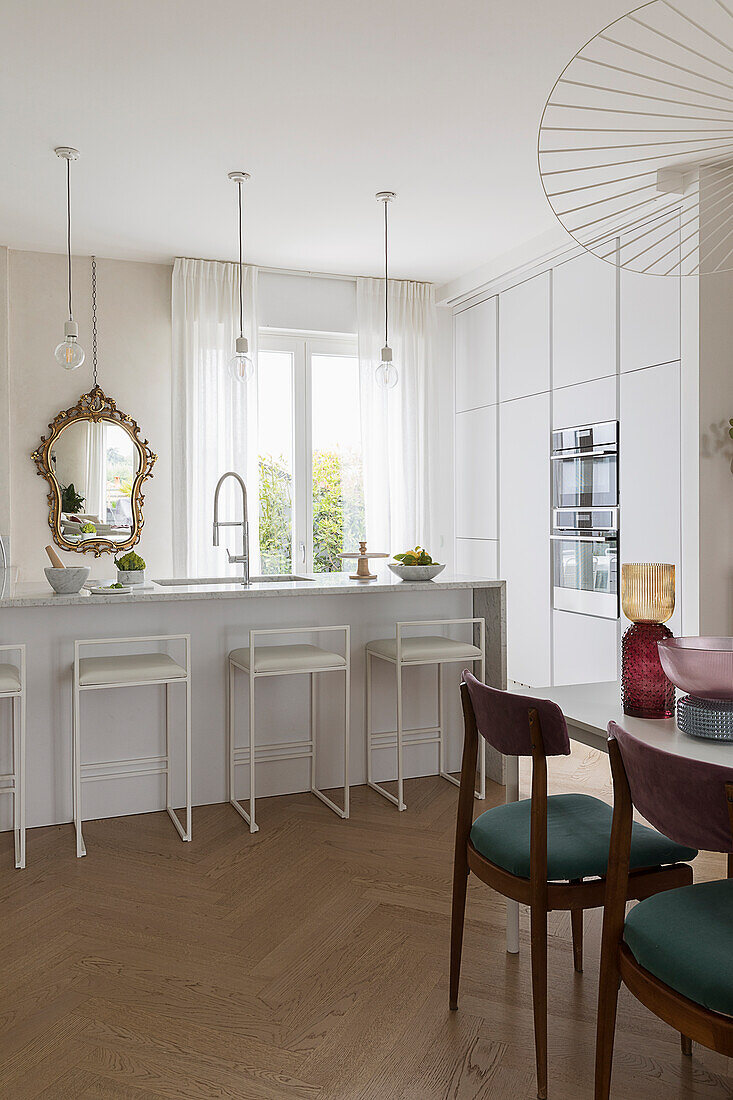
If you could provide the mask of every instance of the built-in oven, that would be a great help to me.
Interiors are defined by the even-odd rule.
[[[614,619],[619,615],[618,552],[619,532],[618,459],[618,422],[613,422],[562,429],[552,433],[552,565],[553,605],[555,609]]]
[[[603,423],[557,430],[552,433],[552,501],[554,509],[575,509],[612,508],[618,506],[618,422],[612,421]]]

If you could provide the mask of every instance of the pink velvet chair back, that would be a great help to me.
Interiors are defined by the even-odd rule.
[[[646,744],[612,721],[608,727],[609,739],[615,739],[620,750],[629,784],[633,805],[652,826],[679,844],[709,851],[731,852],[733,848],[725,785],[733,782],[733,754],[730,767],[689,759]]]
[[[570,754],[570,744],[564,715],[556,704],[548,700],[540,700],[492,688],[484,684],[468,671],[464,670],[463,679],[467,686],[476,718],[478,730],[490,745],[503,754],[517,756],[531,756],[532,750],[528,715],[530,709],[535,709],[539,717],[546,756]]]

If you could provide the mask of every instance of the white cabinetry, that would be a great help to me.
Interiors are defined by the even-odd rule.
[[[458,539],[497,539],[497,405],[487,407],[459,413],[455,417],[456,521],[456,535]]]
[[[550,388],[550,286],[551,274],[547,272],[526,281],[501,294],[499,305],[499,393],[501,402],[546,391]]]
[[[623,375],[621,379],[620,474],[620,562],[667,562],[675,564],[679,606],[679,594],[684,578],[680,573],[681,545],[681,517],[680,364],[674,362]],[[679,633],[680,623],[678,611],[669,624],[674,633]]]
[[[558,266],[553,272],[553,387],[563,387],[615,374],[616,370],[616,271],[612,265],[590,254],[586,254]]]
[[[550,395],[543,393],[500,405],[500,574],[507,583],[508,677],[530,686],[548,685],[551,681],[551,618],[549,516],[550,492],[549,479]]]
[[[455,570],[457,574],[481,578],[498,579],[498,541],[481,539],[464,539],[458,538],[456,542],[456,566]]]
[[[497,320],[498,298],[496,297],[463,310],[454,316],[455,382],[456,413],[496,403],[497,399]]]
[[[648,276],[622,269],[620,296],[620,366],[623,373],[645,367],[675,361],[680,358],[680,279],[675,277]]]

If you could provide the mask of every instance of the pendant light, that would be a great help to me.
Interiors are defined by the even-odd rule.
[[[65,370],[70,371],[76,370],[84,361],[85,355],[84,349],[78,344],[78,324],[73,320],[72,299],[72,279],[70,193],[70,164],[79,158],[79,151],[70,147],[57,147],[54,151],[58,157],[66,161],[67,223],[68,300],[68,319],[64,325],[64,340],[55,347],[55,357],[57,361]]]
[[[395,192],[386,191],[375,194],[376,199],[384,204],[384,249],[385,271],[385,345],[382,350],[381,361],[375,371],[375,382],[381,388],[388,390],[394,388],[397,384],[399,375],[396,367],[393,362],[393,356],[388,337],[388,302],[389,290],[388,267],[388,206],[396,197]]]
[[[250,174],[242,171],[229,172],[227,177],[237,183],[238,195],[239,258],[238,271],[239,295],[239,333],[235,342],[235,351],[229,362],[228,366],[231,377],[237,382],[244,383],[250,380],[254,373],[254,366],[249,354],[248,341],[243,332],[243,255],[242,232],[242,185],[250,178]]]

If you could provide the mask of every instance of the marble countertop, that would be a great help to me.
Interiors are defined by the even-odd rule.
[[[443,574],[435,580],[426,582],[400,581],[385,570],[372,581],[352,581],[347,573],[306,575],[300,580],[253,582],[248,588],[237,582],[187,585],[160,585],[153,582],[153,588],[142,591],[93,595],[86,591],[71,596],[55,594],[45,582],[27,583],[0,580],[0,608],[89,605],[125,603],[281,597],[286,596],[313,596],[421,591],[428,593],[448,590],[496,588],[504,585],[504,581],[468,576]]]

